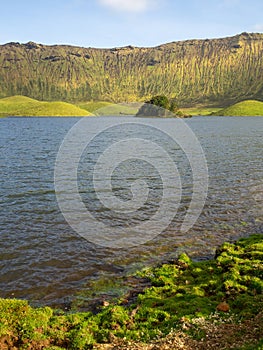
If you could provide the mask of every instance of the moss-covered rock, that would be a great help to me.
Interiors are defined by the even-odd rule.
[[[263,235],[254,235],[248,238],[239,240],[236,244],[225,243],[217,251],[216,258],[210,261],[194,262],[187,255],[183,254],[173,264],[165,264],[159,267],[146,269],[138,273],[151,281],[152,286],[141,293],[133,304],[126,307],[122,305],[121,300],[102,307],[101,311],[95,315],[90,312],[67,314],[47,308],[31,308],[27,301],[4,299],[0,299],[0,343],[10,347],[38,349],[86,349],[91,348],[95,342],[106,342],[115,337],[146,341],[168,335],[173,330],[183,330],[196,339],[204,336],[206,330],[197,324],[197,320],[207,324],[213,319],[218,323],[231,318],[231,323],[252,319],[263,313]],[[259,327],[263,327],[262,317],[258,317]]]

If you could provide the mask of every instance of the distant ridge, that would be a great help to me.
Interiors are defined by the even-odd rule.
[[[24,95],[39,100],[76,102],[93,100],[98,101],[122,102],[143,101],[149,99],[152,95],[162,94],[176,99],[181,106],[193,106],[197,104],[220,106],[227,106],[246,99],[252,99],[263,100],[263,34],[255,33],[243,33],[235,36],[221,39],[191,40],[174,42],[151,48],[140,48],[129,46],[119,48],[105,49],[85,48],[63,45],[48,46],[31,42],[23,44],[13,42],[0,46],[0,98],[15,95]]]

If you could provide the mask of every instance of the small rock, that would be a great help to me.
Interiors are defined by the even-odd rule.
[[[131,311],[131,317],[134,318],[138,310],[139,310],[139,306],[136,307],[136,308]]]
[[[188,324],[184,323],[182,325],[182,330],[189,330],[189,328],[190,328]]]
[[[107,307],[111,304],[107,301],[103,301],[102,304],[102,306]]]
[[[230,307],[226,302],[222,302],[217,306],[217,310],[223,312],[229,312],[230,308]]]

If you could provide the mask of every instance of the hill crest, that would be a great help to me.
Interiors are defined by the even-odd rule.
[[[14,96],[8,97],[0,99],[0,117],[3,116],[72,116],[77,117],[92,116],[93,114],[84,109],[69,103],[57,101],[49,102],[40,101],[24,96],[16,95]]]
[[[242,101],[223,109],[218,111],[219,112],[212,113],[212,115],[227,116],[263,116],[263,102],[255,100],[245,100],[247,101]]]

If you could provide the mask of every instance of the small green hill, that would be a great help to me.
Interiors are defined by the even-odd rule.
[[[235,104],[229,107],[220,110],[212,114],[212,115],[225,116],[263,116],[263,102],[258,101],[254,100],[247,100]]]
[[[86,110],[78,107],[72,104],[64,102],[43,102],[36,100],[23,96],[18,95],[0,99],[0,116],[55,116],[53,117],[62,116],[77,116],[75,117],[84,116],[91,116],[92,114]]]

